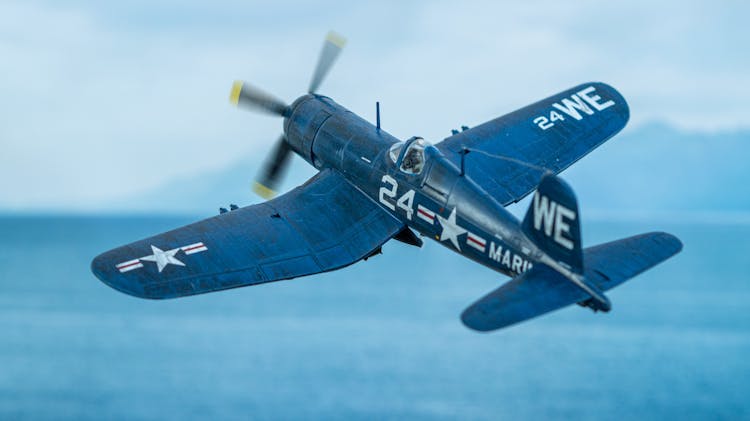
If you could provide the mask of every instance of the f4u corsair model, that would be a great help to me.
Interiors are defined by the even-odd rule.
[[[392,239],[421,247],[422,241],[415,231],[481,264],[513,278],[466,309],[461,318],[467,327],[488,332],[576,303],[600,312],[612,309],[605,292],[679,252],[683,246],[677,238],[667,233],[648,233],[583,249],[581,242],[580,219],[576,198],[570,187],[555,175],[619,132],[630,117],[627,103],[615,89],[603,83],[586,83],[470,129],[458,132],[434,145],[417,136],[402,142],[379,128],[360,117],[316,91],[343,47],[344,40],[331,32],[325,42],[308,92],[289,105],[246,83],[235,82],[230,97],[232,103],[269,112],[284,118],[283,133],[256,183],[256,191],[271,197],[293,151],[320,171],[306,183],[273,200],[227,212],[214,217],[108,251],[93,259],[92,270],[107,285],[133,296],[152,299],[173,298],[293,278],[339,269],[379,253],[383,244]],[[503,208],[536,191],[524,221],[519,221]]]

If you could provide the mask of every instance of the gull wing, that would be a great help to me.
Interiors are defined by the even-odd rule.
[[[472,151],[465,159],[467,174],[493,197],[504,205],[516,202],[534,190],[546,170],[559,173],[616,134],[624,127],[629,118],[629,108],[623,97],[610,85],[593,82],[580,85],[506,115],[448,137],[435,146],[456,165],[460,165],[460,153],[465,146]]]
[[[119,291],[142,298],[159,299],[179,297],[293,278],[332,270],[352,264],[368,256],[403,228],[403,223],[388,213],[335,171],[325,170],[301,186],[271,201],[238,209],[114,249],[98,256],[92,261],[92,271],[100,280]]]

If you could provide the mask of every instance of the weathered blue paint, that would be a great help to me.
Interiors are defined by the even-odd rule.
[[[509,285],[532,283],[529,279],[550,279],[548,267],[554,267],[556,288],[532,290],[546,298],[528,296],[529,306],[523,307],[523,294],[509,296],[522,308],[510,316],[487,312],[488,306],[501,305],[506,292],[480,304],[481,310],[465,312],[464,322],[476,329],[531,317],[567,304],[587,301],[588,294],[573,283],[577,271],[559,258],[546,243],[533,236],[503,207],[523,197],[536,187],[545,170],[557,174],[618,132],[628,120],[627,102],[613,88],[597,82],[576,87],[508,115],[454,135],[435,146],[425,145],[423,167],[417,174],[401,170],[401,166],[413,162],[406,151],[423,143],[415,138],[403,142],[326,97],[310,93],[299,98],[284,112],[284,131],[289,147],[321,172],[305,184],[272,201],[236,210],[112,250],[95,258],[91,268],[102,281],[123,292],[143,298],[169,298],[297,277],[339,268],[369,256],[407,227],[503,274],[516,277]],[[605,290],[675,253],[654,254],[660,259],[625,262],[601,257],[610,251],[622,254],[622,248],[587,249],[584,275]],[[173,250],[195,242],[204,242],[207,252],[187,255],[177,250],[173,256],[185,265],[167,264],[160,273],[155,263],[122,273],[116,265],[152,254],[152,245],[162,250]],[[460,151],[466,147],[473,152],[466,158],[466,174],[459,170]],[[630,251],[644,242],[629,242]],[[619,272],[621,263],[629,268]],[[609,270],[621,277],[607,275]]]
[[[92,268],[97,277],[115,289],[138,297],[156,299],[171,298],[297,277],[340,268],[364,258],[403,228],[403,223],[380,209],[335,171],[325,169],[305,184],[274,200],[229,212],[112,250],[93,259]],[[167,265],[161,273],[153,263],[138,269],[122,273],[115,267],[119,263],[150,254],[152,245],[164,250],[170,250],[200,242],[208,248],[205,252],[187,255],[181,252],[175,256],[186,266]]]
[[[505,327],[577,302],[584,302],[589,298],[581,289],[572,287],[570,283],[561,278],[560,274],[543,265],[539,265],[531,270],[515,278],[479,300],[464,311],[461,317],[463,322],[470,328],[481,331],[488,331]],[[609,290],[679,252],[683,246],[676,237],[665,233],[648,233],[587,248],[584,252],[585,277],[603,291]]]
[[[566,238],[573,246],[569,248],[554,241],[552,237],[546,236],[544,232],[535,229],[534,202],[527,212],[522,224],[523,231],[533,242],[543,248],[548,256],[556,261],[563,262],[574,272],[579,273],[583,271],[583,260],[581,244],[580,219],[578,218],[568,222],[569,228]],[[579,215],[577,200],[570,186],[557,177],[543,177],[537,189],[540,197],[554,198],[558,206],[563,206]]]
[[[452,162],[458,163],[460,159],[459,153],[462,147],[474,148],[489,154],[498,155],[541,167],[537,170],[510,160],[501,161],[481,153],[469,154],[467,158],[468,174],[488,193],[504,205],[518,201],[534,190],[546,169],[557,174],[618,133],[626,124],[629,118],[629,107],[620,93],[606,83],[591,82],[577,86],[508,114],[447,138],[438,146]],[[597,104],[613,103],[602,110],[598,110],[586,101],[581,101],[592,114],[576,109],[580,120],[570,116],[553,106],[574,103],[571,99],[575,94],[578,99],[582,91],[589,99],[598,96]],[[534,121],[538,118],[548,118],[553,111],[565,119],[546,122],[553,125],[544,131]]]

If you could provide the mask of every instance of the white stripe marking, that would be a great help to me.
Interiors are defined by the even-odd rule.
[[[145,256],[141,258],[131,260],[117,264],[116,268],[122,273],[141,268],[144,266],[141,262],[141,259],[151,260],[152,256]],[[193,254],[209,250],[202,242],[199,242],[178,248],[181,250],[187,255]],[[173,249],[169,252],[176,250],[177,249]]]
[[[143,266],[139,259],[132,259],[134,260],[127,261],[116,265],[116,268],[122,273],[126,272],[143,267]]]
[[[417,212],[417,216],[429,223],[433,224],[434,222],[435,217],[435,213],[431,211],[425,207],[421,205],[418,205]]]
[[[195,243],[190,245],[181,247],[181,250],[187,255],[202,252],[207,250],[207,247],[201,242],[197,243]]]
[[[484,253],[486,245],[486,241],[482,238],[474,234],[469,232],[467,236],[466,244],[470,246],[480,251]]]

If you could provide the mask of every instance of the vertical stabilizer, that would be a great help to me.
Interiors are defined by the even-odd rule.
[[[559,178],[549,173],[543,176],[522,224],[522,228],[528,237],[543,251],[551,258],[573,272],[579,274],[583,273],[583,262],[581,242],[580,220],[577,201],[575,195],[570,187]]]

